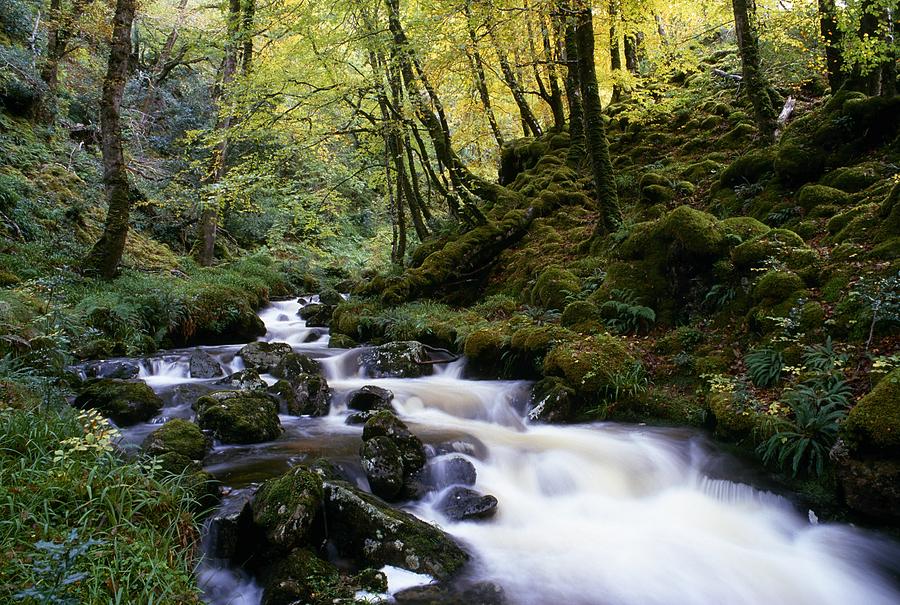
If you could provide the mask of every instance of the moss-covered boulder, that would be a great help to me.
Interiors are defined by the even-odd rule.
[[[405,475],[404,468],[404,458],[394,441],[386,436],[377,436],[364,441],[360,449],[360,459],[372,493],[388,501],[395,500],[403,491]]]
[[[731,188],[756,183],[763,177],[773,171],[775,155],[769,150],[755,150],[749,152],[733,161],[721,174],[720,181],[723,186]]]
[[[328,343],[328,348],[345,349],[351,349],[357,347],[358,343],[351,337],[344,334],[336,333],[330,335]]]
[[[548,309],[563,309],[566,305],[566,298],[580,293],[581,285],[580,280],[570,271],[557,267],[551,267],[541,272],[536,281],[530,296],[532,304],[539,305]]]
[[[259,341],[250,343],[241,348],[238,354],[243,360],[246,368],[252,369],[260,373],[268,373],[272,371],[286,355],[292,353],[292,348],[288,343],[266,342]]]
[[[500,370],[503,352],[507,349],[509,341],[507,333],[501,326],[493,325],[493,326],[477,329],[467,336],[463,349],[463,353],[469,359],[469,370],[476,375],[496,377]]]
[[[319,293],[319,303],[327,306],[334,307],[344,301],[343,298],[338,291],[332,288],[326,288]]]
[[[391,411],[394,394],[389,390],[377,386],[367,385],[358,390],[351,393],[348,399],[347,406],[350,409],[363,412],[377,411],[384,410]]]
[[[565,327],[572,327],[585,322],[595,322],[601,320],[600,310],[598,306],[588,301],[576,301],[566,306],[560,321],[561,325]]]
[[[285,557],[277,561],[264,575],[264,589],[262,605],[332,605],[336,599],[353,603],[354,588],[342,578],[337,568],[332,564],[320,558],[308,549],[299,548],[292,551]]]
[[[267,389],[267,384],[259,375],[259,373],[251,369],[245,369],[234,373],[213,383],[219,386],[247,391],[260,391]]]
[[[896,458],[892,459],[866,457],[862,459],[850,458],[839,462],[838,475],[845,502],[853,510],[884,523],[894,524],[900,521],[900,462]]]
[[[797,197],[797,202],[800,207],[809,212],[816,208],[824,206],[832,206],[843,207],[848,205],[851,200],[850,195],[842,190],[824,185],[814,184],[809,184],[802,187],[799,191]]]
[[[753,288],[752,294],[755,301],[758,302],[766,301],[774,303],[780,302],[784,300],[793,293],[804,288],[803,280],[799,276],[792,272],[788,271],[773,270],[765,273],[757,282]]]
[[[319,513],[323,497],[323,481],[319,473],[298,465],[282,476],[267,481],[261,486],[252,503],[253,522],[263,531],[268,544],[283,552],[311,543],[313,525]]]
[[[404,473],[409,476],[419,471],[424,466],[426,458],[423,444],[421,440],[409,431],[408,427],[390,411],[380,410],[368,419],[364,426],[362,436],[363,442],[379,437],[384,437],[393,442],[402,457]]]
[[[882,178],[881,171],[881,167],[875,164],[868,163],[855,166],[847,166],[838,168],[825,175],[821,180],[822,185],[847,193],[856,193],[862,191],[877,182]]]
[[[860,399],[850,412],[842,428],[843,438],[854,453],[900,456],[900,369],[894,369],[891,373],[881,379],[872,391]]]
[[[616,377],[623,375],[636,360],[630,354],[622,339],[606,334],[595,335],[561,343],[555,346],[544,359],[544,375],[564,378],[579,393],[602,399],[613,390]]]
[[[532,406],[528,414],[530,420],[552,423],[567,422],[575,420],[579,409],[580,400],[576,392],[564,379],[557,377],[547,377],[535,383],[532,390]]]
[[[214,394],[202,397],[196,403],[198,425],[205,430],[209,430],[221,443],[244,444],[271,441],[281,435],[282,428],[278,415],[278,404],[276,400],[264,392],[239,392],[225,392],[218,396]]]
[[[341,556],[348,557],[362,564],[374,567],[392,565],[418,573],[425,573],[439,579],[446,579],[462,568],[468,560],[468,556],[452,539],[437,528],[405,512],[393,508],[375,496],[361,491],[347,483],[335,480],[324,480],[324,507],[329,529],[329,537]]]
[[[714,430],[716,435],[728,441],[740,442],[751,437],[755,428],[760,424],[761,418],[754,410],[744,407],[736,402],[732,392],[727,390],[712,390],[707,397],[707,404],[715,426]]]
[[[299,415],[322,416],[327,414],[330,408],[331,390],[321,371],[321,366],[314,360],[305,355],[292,352],[284,356],[273,370],[271,374],[283,380],[273,386],[278,386],[276,391],[279,399],[285,406],[287,413],[293,415]],[[289,385],[289,389],[285,388],[282,381]]]
[[[131,381],[116,379],[94,379],[86,381],[80,388],[79,392],[73,402],[74,406],[80,409],[95,409],[122,427],[146,421],[157,415],[163,406],[163,402],[149,386],[140,381]]]
[[[360,361],[368,377],[377,378],[414,378],[431,374],[433,367],[428,363],[429,357],[424,345],[415,341],[394,342],[364,350],[360,355]]]
[[[817,272],[818,256],[804,241],[801,237],[794,232],[786,229],[772,229],[740,244],[732,250],[731,259],[735,266],[740,270],[748,270],[763,267],[768,259],[774,259],[783,263],[789,269],[803,275]]]
[[[191,460],[202,460],[212,447],[211,441],[200,429],[196,424],[184,419],[176,418],[167,422],[148,436],[143,443],[143,450],[152,455],[160,455],[170,451],[184,456]]]

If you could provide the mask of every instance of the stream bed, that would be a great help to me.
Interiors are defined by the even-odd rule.
[[[361,377],[359,350],[329,349],[327,329],[307,327],[297,314],[305,300],[277,301],[259,313],[269,332],[260,340],[289,343],[297,351],[318,360],[333,391],[330,414],[320,417],[280,416],[285,432],[274,442],[244,446],[217,444],[203,465],[234,494],[286,471],[292,464],[324,457],[356,473],[358,485],[367,486],[358,456],[362,427],[345,425],[347,394],[369,384],[393,391],[395,412],[434,453],[441,454],[451,443],[477,470],[476,490],[499,499],[497,514],[490,520],[452,522],[434,506],[439,493],[403,507],[458,539],[472,555],[465,576],[501,586],[510,605],[652,605],[787,604],[894,605],[900,602],[896,581],[900,551],[894,543],[852,526],[817,522],[814,511],[799,509],[789,499],[764,490],[765,477],[717,450],[699,430],[605,423],[570,426],[528,424],[529,382],[464,379],[464,360],[435,366],[433,375],[411,379]],[[167,418],[192,418],[191,403],[216,381],[189,378],[188,361],[192,350],[167,351],[142,363],[140,375],[167,403],[157,419],[122,430],[127,440],[138,444]],[[219,561],[206,560],[198,573],[211,605],[259,605],[263,592],[253,579]],[[238,345],[203,347],[229,373],[243,368]],[[390,591],[426,580],[398,570],[388,570]]]

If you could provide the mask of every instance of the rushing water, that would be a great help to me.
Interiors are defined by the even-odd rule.
[[[751,474],[711,446],[700,433],[683,429],[659,429],[610,423],[573,426],[528,425],[526,418],[529,384],[521,381],[475,381],[462,379],[463,362],[451,363],[427,377],[415,379],[372,379],[361,376],[357,351],[329,349],[327,330],[307,327],[297,315],[301,301],[279,301],[260,312],[269,332],[262,340],[290,343],[296,350],[319,360],[334,393],[330,415],[320,418],[281,416],[286,432],[275,442],[250,446],[216,446],[205,466],[228,486],[239,489],[281,473],[297,461],[324,456],[357,473],[359,485],[366,485],[358,461],[361,428],[344,425],[346,395],[365,385],[379,385],[395,393],[394,407],[410,428],[441,455],[464,455],[477,467],[477,490],[499,498],[498,514],[487,522],[449,522],[432,506],[439,493],[407,508],[458,538],[473,555],[468,577],[500,583],[511,603],[519,605],[562,603],[573,605],[791,604],[884,605],[900,603],[900,595],[889,577],[896,576],[900,550],[888,542],[848,526],[816,523],[812,511],[799,510],[784,498],[733,479]],[[215,389],[212,382],[188,378],[188,351],[174,351],[144,362],[140,376],[168,402],[158,420],[126,430],[126,437],[138,442],[166,418],[191,416],[190,404],[200,391]],[[258,605],[262,590],[241,572],[209,561],[199,572],[210,604]],[[237,346],[205,347],[229,372],[242,368]],[[391,591],[423,581],[400,570],[388,570]]]

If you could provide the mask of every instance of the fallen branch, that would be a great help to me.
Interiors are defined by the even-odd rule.
[[[780,138],[782,131],[791,117],[795,108],[796,100],[793,96],[788,96],[788,97],[778,117],[776,122],[775,139]]]
[[[712,74],[719,77],[739,83],[742,82],[743,77],[739,74],[731,74],[723,70],[716,68],[712,69]]]

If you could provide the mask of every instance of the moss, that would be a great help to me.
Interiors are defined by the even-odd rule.
[[[349,349],[357,347],[358,343],[348,335],[340,333],[330,334],[328,345],[329,348]]]
[[[669,213],[660,224],[657,235],[672,241],[677,241],[687,251],[702,256],[716,256],[722,252],[724,245],[724,232],[713,215],[685,206],[680,206]]]
[[[548,309],[564,309],[567,297],[578,293],[581,288],[580,280],[570,271],[557,267],[552,267],[543,271],[538,278],[531,293],[531,301]]]
[[[675,191],[667,186],[654,184],[646,186],[641,189],[641,200],[645,203],[650,205],[667,203],[675,198]]]
[[[557,344],[546,356],[544,362],[544,375],[564,377],[576,390],[582,393],[602,397],[614,388],[614,382],[618,376],[622,376],[635,361],[622,340],[608,334],[598,334]]]
[[[886,240],[876,245],[869,253],[868,258],[876,260],[881,260],[892,261],[900,259],[900,235]]]
[[[344,583],[337,568],[330,563],[321,559],[307,549],[295,549],[286,557],[280,560],[269,570],[265,584],[265,590],[262,605],[288,605],[299,603],[307,605],[330,605],[336,601],[352,601],[353,589]]]
[[[598,306],[588,301],[576,301],[566,306],[561,318],[561,325],[565,327],[571,327],[577,324],[587,321],[600,321],[600,312]]]
[[[503,350],[508,344],[508,337],[502,328],[497,326],[475,330],[465,339],[464,353],[474,367],[480,371],[489,371],[496,368],[500,362]]]
[[[746,123],[738,123],[735,127],[723,135],[719,140],[720,143],[729,147],[733,147],[741,144],[747,142],[752,139],[756,132],[756,128],[750,124]]]
[[[812,333],[821,330],[824,325],[826,314],[825,308],[818,302],[814,301],[809,301],[801,308],[800,315],[800,329],[806,333]]]
[[[713,130],[717,128],[717,127],[725,121],[721,116],[708,116],[700,121],[699,127],[704,130]]]
[[[741,216],[728,218],[719,222],[719,225],[727,236],[731,236],[742,242],[757,236],[767,233],[771,228],[754,218]]]
[[[217,398],[210,396],[201,397],[196,403],[198,414],[197,420],[201,428],[209,430],[223,443],[236,443],[240,444],[265,442],[275,439],[281,434],[282,429],[278,414],[278,403],[267,394],[256,392],[237,392],[223,398]]]
[[[647,172],[642,175],[639,181],[638,188],[642,190],[646,187],[657,185],[667,187],[670,185],[670,181],[667,177],[655,172]]]
[[[721,172],[724,167],[721,163],[708,159],[687,166],[680,174],[681,177],[695,184],[714,176]]]
[[[842,190],[824,185],[817,185],[809,184],[804,186],[798,191],[797,202],[799,206],[808,212],[816,208],[828,205],[841,207],[850,204],[850,196]]]
[[[513,351],[521,352],[539,356],[543,355],[559,342],[573,340],[577,337],[575,333],[567,329],[553,325],[529,325],[521,328],[514,332],[510,341],[510,346]]]
[[[826,154],[820,149],[810,145],[790,140],[784,140],[779,147],[774,163],[775,173],[782,182],[789,185],[800,185],[817,179],[823,172],[826,160]]]
[[[253,501],[253,522],[264,531],[268,542],[283,550],[289,550],[305,543],[309,540],[309,533],[320,508],[323,496],[323,480],[317,473],[304,467],[296,467],[280,477],[265,482],[260,488]]]
[[[19,284],[21,280],[19,276],[12,272],[4,269],[0,269],[0,288],[12,286]]]
[[[868,243],[872,241],[880,226],[881,222],[879,215],[879,204],[871,203],[862,206],[858,206],[849,211],[833,217],[827,224],[828,231],[833,234],[832,240],[836,243],[849,242],[861,242]]]
[[[183,419],[177,418],[167,422],[147,437],[142,446],[150,455],[158,455],[168,452],[173,452],[184,456],[192,460],[201,460],[211,448],[211,443],[208,437],[193,423]]]
[[[667,333],[657,340],[654,346],[654,351],[660,354],[669,355],[684,352],[693,352],[705,339],[705,335],[697,329],[690,326],[679,326],[679,327]]]
[[[751,438],[755,428],[761,424],[762,418],[754,411],[750,409],[744,409],[736,403],[731,392],[711,391],[707,397],[707,405],[715,420],[715,434],[721,438],[738,442]]]
[[[720,181],[723,186],[730,187],[755,183],[773,170],[774,154],[769,150],[754,150],[740,157],[731,163],[722,173]]]
[[[873,454],[883,456],[900,456],[900,367],[880,380],[872,391],[860,399],[850,412],[842,428],[842,436],[854,452],[862,454]]]
[[[877,167],[872,164],[865,164],[857,166],[837,168],[824,176],[821,180],[822,185],[843,191],[849,193],[855,193],[864,190],[876,182],[881,178]]]
[[[134,382],[115,379],[95,379],[85,383],[73,403],[74,406],[83,409],[95,408],[118,424],[124,426],[146,421],[156,415],[163,408],[163,402],[148,385],[139,381]]]
[[[743,269],[761,267],[767,259],[773,258],[784,262],[788,268],[797,271],[816,263],[818,258],[814,251],[810,249],[799,235],[792,231],[785,229],[772,229],[764,233],[752,238],[734,248],[731,255],[732,261],[736,267]]]
[[[789,271],[771,270],[766,273],[758,280],[753,289],[753,299],[758,302],[763,301],[780,302],[794,292],[803,288],[803,281],[799,276],[794,273]]]

